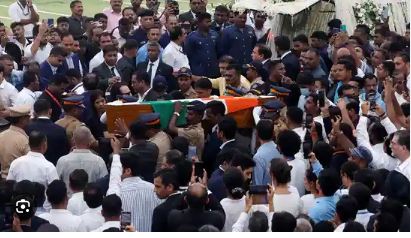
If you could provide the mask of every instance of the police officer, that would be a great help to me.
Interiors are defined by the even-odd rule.
[[[203,76],[211,78],[217,78],[219,74],[217,50],[218,52],[217,45],[219,41],[219,35],[217,32],[210,30],[211,22],[211,15],[208,13],[197,13],[198,29],[187,36],[184,47],[188,58],[193,75],[199,76]]]
[[[235,59],[238,64],[242,65],[250,63],[252,61],[251,54],[257,42],[255,33],[254,29],[250,26],[246,24],[247,12],[234,12],[235,20],[235,24],[230,26],[226,28],[222,31],[221,48],[221,55],[230,55]]]
[[[186,117],[188,126],[184,128],[177,128],[176,123],[182,109],[182,105],[179,101],[174,104],[174,112],[169,123],[169,131],[174,134],[187,138],[190,142],[189,147],[189,156],[191,151],[195,151],[200,161],[202,160],[202,154],[205,140],[204,135],[204,131],[201,122],[204,114],[205,108],[205,104],[200,101],[196,100],[191,102],[187,106],[187,113]]]
[[[55,122],[58,125],[62,127],[66,130],[66,134],[69,142],[71,143],[74,130],[78,127],[81,126],[85,126],[85,124],[80,121],[82,113],[83,113],[85,107],[83,104],[84,96],[80,95],[77,95],[69,97],[63,99],[63,105],[62,105],[65,113],[64,117]]]
[[[193,89],[192,84],[192,73],[190,69],[189,68],[181,67],[177,73],[177,79],[180,90],[180,91],[183,95],[185,99],[193,99],[198,98],[198,96],[195,90]]]

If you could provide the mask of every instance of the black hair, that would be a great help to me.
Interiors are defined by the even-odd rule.
[[[241,74],[242,70],[241,66],[239,64],[235,63],[231,63],[231,65],[230,63],[226,69],[227,71],[230,70],[235,70],[235,72],[239,75]]]
[[[301,145],[301,139],[299,135],[295,132],[291,130],[282,130],[278,135],[277,140],[277,144],[279,148],[281,153],[285,156],[292,157],[300,151]],[[294,143],[289,143],[292,142]]]
[[[233,159],[234,155],[241,152],[236,148],[229,148],[231,149],[224,150],[217,154],[217,158],[216,159],[219,165],[221,165],[225,162],[229,164],[230,164]]]
[[[391,214],[389,213],[380,213],[376,215],[375,222],[375,232],[397,232],[399,228],[399,223],[397,219]]]
[[[108,45],[104,47],[103,50],[103,54],[104,56],[110,52],[118,52],[118,48],[116,46],[112,45]]]
[[[206,105],[206,109],[208,109],[209,108],[214,115],[218,115],[224,116],[226,111],[225,105],[220,101],[214,100],[209,102]]]
[[[229,9],[224,5],[220,5],[215,8],[215,12],[219,12],[226,13],[228,16],[229,12]]]
[[[359,170],[360,169],[358,165],[355,162],[351,161],[347,161],[342,165],[340,170],[341,174],[345,174],[349,179],[353,181],[354,180],[354,176],[355,172]]]
[[[403,113],[405,117],[409,117],[410,115],[410,103],[406,102],[400,105],[400,106]]]
[[[347,222],[351,220],[355,220],[358,210],[358,205],[356,199],[352,197],[344,194],[336,204],[336,212],[341,222],[343,223]]]
[[[357,183],[352,184],[349,189],[349,195],[355,198],[357,202],[359,210],[366,209],[370,201],[371,197],[371,190],[365,185],[361,183]]]
[[[294,106],[292,107],[288,107],[287,110],[286,115],[288,120],[289,120],[296,124],[301,125],[302,125],[303,121],[303,117],[304,111],[299,108]]]
[[[45,134],[39,131],[33,130],[35,131],[31,131],[29,135],[29,145],[31,149],[38,148],[43,144],[41,143],[47,142],[47,138]]]
[[[66,198],[67,200],[67,191],[65,183],[61,180],[53,180],[48,186],[46,192],[47,198],[51,205],[57,205],[65,201]]]
[[[340,186],[340,177],[338,173],[333,169],[325,169],[320,172],[320,173],[317,180],[320,187],[324,196],[333,196]]]
[[[13,29],[18,26],[24,27],[24,25],[22,23],[18,22],[13,22],[12,24],[11,22],[10,29]]]
[[[76,4],[81,3],[83,2],[79,0],[75,0],[70,3],[70,8],[74,8]]]
[[[83,85],[84,89],[88,91],[95,90],[97,89],[97,87],[99,80],[99,76],[93,73],[88,73],[84,75],[83,80]]]
[[[281,35],[276,37],[275,36],[274,42],[276,46],[279,50],[286,51],[290,50],[291,44],[290,39],[286,36]]]
[[[141,173],[140,162],[139,164],[140,156],[137,154],[129,152],[125,152],[120,154],[120,159],[123,169],[125,169],[129,168],[131,171],[132,176],[139,176]]]
[[[310,38],[314,38],[324,41],[328,41],[328,35],[323,31],[315,31],[311,34]]]
[[[380,212],[383,213],[388,213],[394,216],[397,221],[401,221],[403,218],[404,212],[404,208],[403,204],[399,201],[394,199],[385,198],[381,201],[380,208]]]
[[[147,72],[143,71],[137,71],[134,73],[136,76],[136,80],[139,81],[143,81],[146,85],[150,85],[151,81],[151,79]]]
[[[369,136],[373,144],[376,144],[383,143],[388,134],[384,126],[379,122],[376,122],[372,123],[368,130]]]
[[[345,91],[353,89],[353,86],[352,86],[348,84],[344,84],[340,86],[337,91],[337,95],[340,97],[342,97],[344,93],[344,91]]]
[[[232,167],[234,168],[228,168],[224,173],[223,177],[223,181],[228,193],[229,194],[235,199],[241,199],[244,195],[244,182],[245,184],[243,173],[237,168]]]
[[[359,114],[359,108],[360,110],[359,102],[355,100],[350,100],[346,105],[346,107],[347,111],[354,110],[355,114]]]
[[[69,23],[69,19],[67,17],[61,16],[62,17],[58,17],[56,21],[58,23],[56,24],[65,23]]]
[[[355,30],[357,30],[361,31],[367,35],[368,37],[370,34],[370,28],[365,24],[359,24],[357,25]]]
[[[67,55],[67,53],[64,48],[63,48],[59,46],[56,46],[52,48],[49,55],[52,56],[61,56],[66,57]]]
[[[374,179],[373,171],[370,169],[358,169],[354,174],[354,182],[362,183],[363,184],[369,188],[369,190],[372,190],[374,187],[375,182]]]
[[[149,9],[144,9],[139,15],[139,17],[154,17],[154,11],[153,11]]]
[[[83,191],[84,200],[89,208],[96,208],[102,205],[102,203],[104,196],[103,192],[100,186],[96,183],[88,183],[85,187]]]
[[[330,163],[330,159],[328,159],[332,157],[334,151],[330,144],[327,143],[323,141],[317,141],[313,146],[313,152],[316,156],[318,160],[324,168],[328,168]]]
[[[205,89],[212,89],[212,84],[210,80],[207,78],[203,77],[201,78],[195,82],[194,88]]]
[[[358,84],[359,89],[363,88],[364,82],[363,78],[356,76],[352,78],[348,81],[350,81],[357,82]]]
[[[171,148],[179,151],[185,156],[187,156],[188,155],[189,141],[186,137],[178,136],[176,138],[175,136],[171,142]]]
[[[272,57],[272,53],[271,50],[267,45],[263,44],[257,44],[256,46],[258,50],[257,49],[258,53],[258,54],[263,55],[264,59],[270,59]]]
[[[268,219],[266,214],[260,211],[254,211],[249,219],[249,221],[248,228],[250,232],[267,232],[268,228],[269,228],[268,223]]]
[[[344,65],[344,68],[351,71],[351,78],[355,77],[357,74],[357,68],[355,64],[353,58],[352,60],[352,56],[342,56],[344,57],[340,57],[336,64],[339,64]]]
[[[162,184],[165,186],[172,185],[174,191],[178,190],[179,186],[178,180],[178,176],[175,170],[173,169],[165,168],[167,169],[162,169],[154,173],[154,178],[158,178],[157,177],[161,178]]]
[[[390,171],[384,168],[380,169],[378,169],[373,171],[374,178],[375,182],[375,185],[373,189],[372,190],[372,194],[376,194],[380,193],[381,195],[385,196],[385,190],[384,188],[386,179]]]
[[[299,73],[296,80],[299,85],[313,85],[315,82],[314,78],[311,72],[309,71],[304,71]]]
[[[177,26],[175,27],[171,30],[169,34],[170,34],[170,37],[171,41],[175,41],[176,40],[181,36],[183,35],[183,28],[181,26]]]
[[[301,34],[297,35],[297,36],[293,38],[293,42],[300,42],[308,45],[309,44],[309,40],[307,36],[304,34]]]
[[[366,231],[364,227],[361,223],[354,221],[348,221],[345,225],[344,230],[343,228],[343,232],[364,232]]]
[[[184,159],[178,163],[175,168],[177,172],[179,184],[182,186],[187,186],[190,181],[192,172],[192,162]]]
[[[330,28],[340,28],[342,24],[341,20],[336,18],[335,18],[331,20],[327,23],[327,26]]]
[[[122,207],[122,202],[120,198],[120,197],[115,194],[112,194],[105,197],[102,202],[102,215],[105,217],[117,217],[121,215]]]
[[[271,176],[272,174],[273,179],[275,179],[278,184],[286,184],[290,182],[291,180],[291,174],[292,166],[288,165],[288,163],[284,160],[280,158],[275,158],[271,160],[270,170]]]
[[[410,151],[410,135],[409,131],[404,130],[400,130],[396,132],[395,131],[394,137],[395,135],[398,139],[398,141],[397,143],[402,146],[406,146],[407,150]]]
[[[256,163],[255,162],[250,155],[240,152],[239,153],[235,153],[231,161],[231,166],[236,167],[240,166],[243,171],[249,168],[255,167]]]
[[[334,226],[332,222],[328,221],[321,221],[317,223],[316,223],[313,228],[313,232],[333,232],[334,230]]]
[[[123,47],[125,50],[138,49],[138,42],[136,40],[132,39],[127,39],[123,46]]]
[[[274,126],[273,122],[270,120],[264,120],[264,119],[259,121],[256,127],[258,137],[262,140],[266,141],[268,140],[272,140],[273,136]]]
[[[72,189],[74,190],[83,191],[88,182],[88,176],[87,172],[83,169],[76,169],[70,173],[69,178],[69,184]]]
[[[197,21],[200,22],[205,21],[203,20],[210,19],[211,21],[212,17],[209,13],[205,12],[200,12],[196,14]]]
[[[237,129],[237,124],[235,120],[231,117],[229,116],[225,116],[218,124],[218,131],[224,132],[223,133],[225,138],[228,140],[234,139]]]
[[[271,223],[271,231],[274,232],[294,232],[295,229],[297,225],[296,219],[291,213],[287,212],[277,212],[273,214],[273,215]]]
[[[57,74],[53,76],[51,82],[48,84],[51,85],[60,86],[64,84],[69,84],[69,83],[66,76],[61,74]]]
[[[219,63],[224,63],[231,64],[235,62],[235,60],[232,56],[228,55],[224,55],[219,58]]]
[[[179,163],[185,159],[185,155],[180,151],[177,149],[174,148],[165,153],[165,157],[166,163],[176,166],[177,166],[178,162]]]
[[[34,195],[34,202],[36,207],[42,207],[46,199],[45,191],[46,189],[44,185],[37,182],[33,182],[34,190],[35,194]]]
[[[68,69],[66,73],[64,74],[68,77],[72,77],[77,79],[81,79],[82,76],[81,75],[80,71],[76,69],[72,68],[74,69]]]
[[[134,121],[130,126],[130,136],[135,139],[138,140],[144,140],[146,139],[147,127],[143,122],[139,121]]]

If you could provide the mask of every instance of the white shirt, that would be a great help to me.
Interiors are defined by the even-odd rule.
[[[35,55],[32,55],[31,49],[33,45],[33,43],[30,43],[24,50],[24,56],[28,58],[30,62],[32,62],[34,61],[39,63],[40,64],[44,62],[48,57],[53,46],[49,43],[42,47],[39,47]]]
[[[149,59],[146,71],[148,73],[150,68],[150,64],[153,64],[152,67],[151,75],[149,75],[151,80],[151,84],[150,87],[153,87],[153,81],[157,71],[157,69],[159,65],[160,60],[158,58],[155,62],[151,62]]]
[[[2,105],[5,107],[10,107],[14,106],[17,96],[18,92],[16,88],[10,83],[5,80],[5,78],[4,77],[2,81],[0,84],[0,105]]]
[[[364,226],[365,230],[367,226],[370,218],[370,217],[375,214],[368,212],[368,210],[366,209],[362,210],[358,210],[355,221],[360,223]]]
[[[262,29],[258,29],[254,26],[253,26],[257,40],[257,41],[261,39],[267,32],[270,28],[265,26],[265,24]]]
[[[94,232],[103,232],[103,231],[108,229],[111,228],[116,228],[120,229],[120,221],[108,221],[103,224],[98,228],[94,230],[91,231]]]
[[[9,7],[8,12],[9,17],[12,19],[12,22],[19,22],[22,20],[26,20],[31,18],[31,12],[27,5],[23,8],[20,3],[17,0],[14,4],[13,2]],[[35,24],[26,24],[28,25],[24,25],[25,35],[25,37],[33,37],[32,33],[34,25]],[[37,8],[35,4],[32,4],[35,11],[37,12]]]
[[[230,139],[232,140],[229,140],[221,144],[223,145],[220,146],[220,150],[223,149],[224,146],[229,143],[235,141],[235,139]]]
[[[410,168],[411,170],[410,163],[410,158],[406,159],[405,161],[398,165],[398,166],[395,170],[401,173],[405,176],[406,176],[409,181],[410,179]]]
[[[97,67],[104,62],[103,50],[102,52],[102,50],[94,56],[91,60],[89,66],[89,73],[92,73],[92,70]],[[121,59],[122,57],[122,56],[119,52],[117,55],[117,61]]]
[[[301,142],[300,151],[294,156],[297,158],[304,160],[303,148],[303,144],[307,129],[303,127],[297,127],[299,128],[291,129],[296,133],[297,133],[301,140]]]
[[[291,213],[294,217],[297,217],[303,210],[303,203],[298,193],[290,193],[288,194],[274,194],[273,200],[274,208],[274,212],[283,212],[283,211]]]
[[[84,87],[83,86],[83,82],[81,82],[75,86],[71,91],[72,93],[73,91],[76,95],[80,95],[84,93],[85,91]]]
[[[176,72],[181,68],[183,68],[181,67],[190,68],[189,63],[187,56],[183,52],[183,48],[174,42],[172,40],[165,48],[163,51],[162,57],[162,61],[167,64],[173,67],[173,71]]]
[[[89,208],[84,200],[83,192],[76,192],[78,193],[73,193],[71,197],[68,202],[67,209],[69,211],[74,215],[80,216],[81,215]]]
[[[84,212],[80,217],[85,228],[87,232],[89,232],[96,229],[100,227],[104,224],[104,218],[101,213],[102,207],[103,206],[100,206],[96,208],[89,208],[86,210]]]
[[[67,210],[65,209],[51,209],[49,213],[44,213],[38,216],[41,218],[48,220],[50,224],[54,224],[58,227],[60,232],[84,232],[86,231],[84,226],[80,217],[72,214]]]
[[[303,203],[303,209],[302,213],[307,214],[308,214],[308,212],[313,206],[314,208],[315,202],[315,198],[313,194],[306,194],[301,197],[301,199]]]
[[[304,179],[304,175],[306,171],[306,165],[303,159],[296,158],[293,160],[287,160],[287,162],[291,167],[292,165],[291,176],[291,180],[290,185],[291,185],[297,188],[299,195],[301,196],[305,194]]]
[[[42,154],[35,152],[30,151],[24,156],[18,158],[12,161],[7,178],[7,180],[14,180],[18,182],[24,180],[28,180],[33,182],[37,182],[47,187],[47,185],[58,178],[56,169],[52,163],[46,160],[46,159]]]
[[[230,232],[232,231],[232,227],[236,221],[237,221],[240,216],[240,214],[244,211],[245,207],[245,197],[244,195],[241,199],[237,199],[237,200],[229,198],[225,198],[220,201],[220,203],[224,210],[226,216],[225,223],[223,230],[225,232]]]
[[[337,227],[334,231],[335,232],[343,232],[343,231],[345,227],[345,223],[342,223],[338,226]]]
[[[16,100],[14,105],[16,106],[19,105],[30,105],[31,109],[37,99],[41,94],[41,92],[34,92],[27,88],[23,88],[17,95]]]
[[[285,59],[285,56],[288,56],[286,55],[291,54],[291,51],[289,51],[285,52],[285,53],[281,55],[280,59],[283,60],[284,57]]]
[[[75,55],[73,52],[71,53],[66,57],[66,62],[69,70],[70,69],[75,69],[74,61],[73,60],[73,56]],[[79,71],[82,76],[83,76],[83,69],[81,64],[79,61]]]

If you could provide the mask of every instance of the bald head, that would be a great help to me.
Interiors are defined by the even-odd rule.
[[[188,187],[186,198],[186,200],[190,208],[195,209],[202,209],[208,202],[208,196],[206,187],[203,184],[199,183],[194,183]]]
[[[337,52],[336,56],[337,54],[337,59],[342,58],[340,57],[351,55],[351,53],[349,49],[345,48],[340,48],[340,50],[339,48]]]
[[[76,147],[77,148],[88,148],[90,145],[92,141],[93,137],[90,130],[85,126],[80,126],[75,129],[73,133],[73,140]]]

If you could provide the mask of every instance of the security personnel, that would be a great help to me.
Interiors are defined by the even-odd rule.
[[[218,51],[219,34],[217,32],[210,30],[211,16],[209,13],[197,13],[198,29],[187,36],[184,47],[186,53],[189,60],[191,70],[194,75],[199,76],[203,76],[211,78],[216,78],[219,76],[218,59],[217,53]]]
[[[148,113],[140,115],[139,120],[140,121],[142,122],[148,127],[147,134],[148,141],[153,143],[156,144],[159,150],[159,153],[157,161],[156,170],[160,169],[162,164],[165,163],[165,155],[171,148],[171,140],[168,134],[161,130],[160,115],[159,113]]]
[[[202,151],[203,153],[205,139],[204,138],[204,131],[201,122],[204,114],[205,108],[205,104],[200,101],[196,100],[191,102],[187,106],[187,115],[186,117],[188,126],[184,128],[177,128],[176,123],[182,109],[182,104],[177,101],[174,105],[174,112],[169,123],[169,127],[168,128],[171,133],[187,138],[190,142],[189,147],[189,156],[190,154],[190,150],[195,150],[198,157],[201,162],[202,158]]]
[[[74,130],[78,127],[81,126],[85,126],[85,124],[80,121],[82,113],[83,113],[85,107],[83,104],[84,96],[80,95],[78,95],[69,97],[63,99],[63,107],[65,114],[63,118],[55,122],[58,125],[62,127],[66,130],[67,137],[69,142],[71,143]]]
[[[1,133],[0,134],[0,153],[1,175],[4,180],[7,176],[8,172],[11,162],[17,158],[27,154],[29,151],[29,145],[28,136],[24,130],[30,122],[30,113],[31,107],[28,105],[21,105],[8,108],[10,113],[7,119],[11,124],[9,128]]]
[[[184,96],[185,99],[193,99],[198,98],[198,96],[195,90],[193,89],[192,84],[192,73],[190,69],[189,68],[181,67],[177,73],[177,79],[180,90],[180,91]]]
[[[234,25],[229,26],[222,31],[221,46],[221,55],[230,55],[235,59],[238,64],[242,65],[250,63],[252,61],[251,54],[255,46],[257,41],[255,33],[253,27],[246,25],[247,12],[235,12],[235,21]]]

